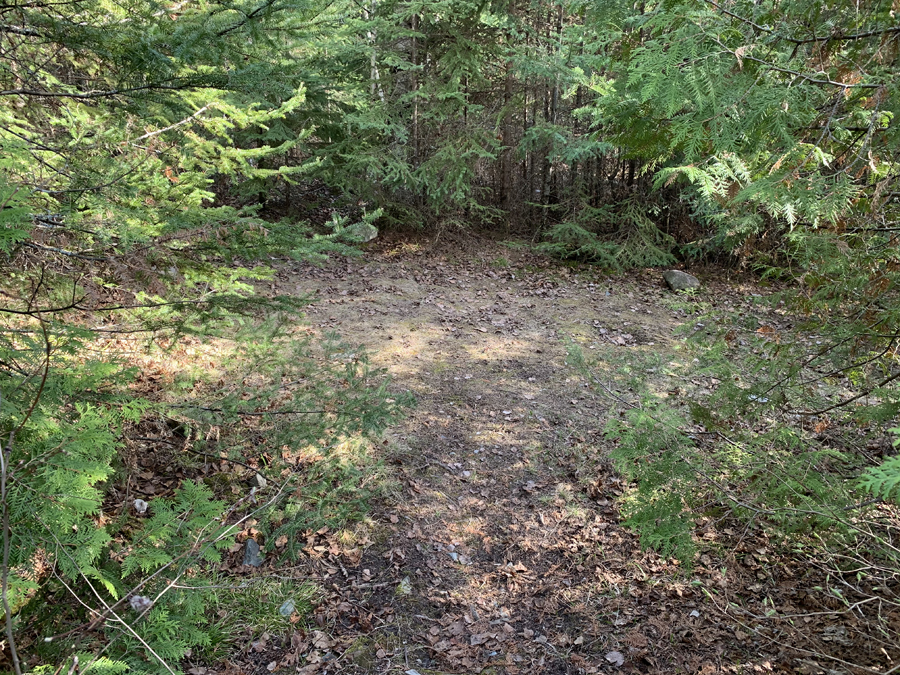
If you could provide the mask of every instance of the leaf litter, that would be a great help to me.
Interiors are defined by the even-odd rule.
[[[698,521],[698,536],[707,544],[689,577],[678,562],[642,550],[635,536],[622,525],[616,501],[627,488],[604,459],[602,433],[610,404],[595,397],[565,363],[567,340],[586,348],[661,349],[683,318],[660,302],[667,292],[653,271],[614,280],[591,268],[572,269],[542,257],[469,238],[438,247],[385,240],[371,244],[363,259],[335,259],[321,268],[292,263],[278,271],[277,293],[315,294],[307,316],[315,331],[337,330],[346,341],[367,345],[375,365],[388,368],[398,388],[415,393],[419,406],[391,433],[384,454],[398,484],[394,497],[373,505],[372,521],[350,546],[328,528],[307,533],[302,554],[279,572],[320,585],[322,598],[307,626],[298,618],[292,635],[258,637],[238,660],[188,670],[196,675],[231,675],[238,672],[343,673],[603,673],[836,672],[834,659],[857,649],[808,570],[776,554],[761,531],[740,531],[706,520]],[[799,629],[764,617],[794,611],[805,614]]]

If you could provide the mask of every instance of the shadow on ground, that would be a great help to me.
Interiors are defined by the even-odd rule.
[[[306,317],[316,332],[336,331],[348,342],[367,346],[373,365],[386,368],[398,390],[413,392],[419,403],[402,424],[391,430],[383,451],[399,485],[393,498],[375,506],[373,520],[346,553],[322,532],[312,536],[299,568],[304,579],[314,579],[326,593],[315,617],[318,630],[301,631],[257,658],[261,670],[312,673],[638,673],[795,672],[796,658],[764,630],[744,630],[715,602],[743,596],[762,607],[773,590],[793,599],[804,572],[795,565],[767,571],[753,537],[742,537],[722,555],[702,555],[688,577],[677,562],[642,551],[634,535],[622,527],[616,501],[625,489],[605,459],[608,448],[602,432],[608,416],[618,414],[615,401],[599,397],[565,361],[570,344],[626,364],[660,354],[669,358],[679,317],[659,275],[651,273],[612,280],[596,269],[571,267],[495,243],[479,242],[440,248],[382,241],[359,259],[333,261],[322,267],[297,264],[280,269],[274,292],[314,296]],[[719,536],[711,523],[699,535],[711,539]],[[826,672],[813,660],[810,672]]]

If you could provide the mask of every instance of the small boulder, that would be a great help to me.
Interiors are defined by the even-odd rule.
[[[700,281],[694,276],[679,270],[669,270],[663,273],[664,279],[669,287],[674,291],[679,291],[700,288]]]
[[[365,222],[357,222],[346,229],[351,239],[360,243],[368,242],[376,238],[379,233],[378,229],[374,226]]]
[[[139,612],[143,612],[151,608],[154,602],[147,596],[134,595],[129,598],[129,602],[132,609]]]
[[[243,559],[243,564],[255,567],[260,567],[265,559],[261,554],[260,548],[258,544],[254,539],[251,538],[246,540]]]

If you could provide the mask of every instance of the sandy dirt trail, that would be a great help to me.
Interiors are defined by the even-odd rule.
[[[623,488],[605,461],[602,430],[613,401],[599,397],[566,363],[567,342],[589,351],[614,349],[625,360],[629,352],[668,349],[677,317],[659,300],[668,294],[658,277],[611,280],[596,269],[568,267],[500,244],[481,242],[465,254],[400,243],[381,243],[357,259],[333,261],[320,268],[299,264],[281,269],[275,291],[314,296],[306,316],[316,331],[336,330],[347,341],[367,346],[373,365],[387,368],[398,391],[410,390],[419,402],[403,423],[390,431],[389,461],[403,485],[394,501],[375,506],[375,526],[362,559],[322,573],[323,584],[333,595],[326,619],[336,655],[308,672],[411,673],[505,673],[698,672],[719,667],[706,609],[672,562],[641,551],[633,535],[621,527],[614,501]]]

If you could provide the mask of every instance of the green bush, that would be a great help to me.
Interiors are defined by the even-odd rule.
[[[550,227],[545,234],[546,242],[538,246],[541,250],[560,257],[578,259],[594,263],[606,269],[621,271],[637,268],[670,265],[676,260],[672,252],[676,244],[674,238],[660,230],[650,217],[651,208],[636,199],[630,199],[619,204],[597,207],[583,206],[572,217]]]

